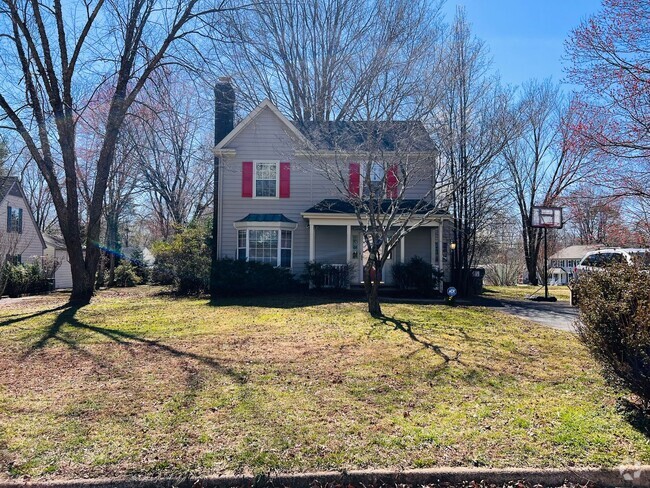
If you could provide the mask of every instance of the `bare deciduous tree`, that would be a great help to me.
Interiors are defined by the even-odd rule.
[[[282,2],[260,2],[249,10],[236,12],[231,18],[230,31],[234,38],[231,49],[223,60],[223,69],[232,75],[240,90],[240,103],[244,109],[251,110],[265,98],[269,99],[285,113],[300,122],[312,120],[348,120],[369,115],[370,119],[395,118],[406,103],[417,103],[417,96],[411,99],[405,94],[422,92],[428,79],[436,86],[435,77],[427,78],[426,74],[436,67],[441,32],[439,11],[441,2],[419,0],[306,0]],[[402,104],[397,104],[378,94],[391,89],[400,85]]]
[[[0,121],[19,133],[48,185],[69,255],[73,281],[72,300],[87,302],[92,297],[96,271],[100,256],[98,245],[106,191],[113,163],[119,131],[128,111],[153,73],[167,63],[187,64],[188,56],[202,54],[193,41],[200,34],[210,35],[211,20],[227,7],[225,0],[216,3],[191,0],[168,2],[153,0],[123,0],[69,3],[54,0],[51,4],[24,0],[4,0],[0,9],[0,57],[11,70],[5,70],[0,91]],[[85,110],[84,102],[93,99],[92,93],[100,89],[107,89],[109,105],[99,153],[93,168],[94,180],[85,228],[81,224],[81,204],[78,189],[76,123]],[[58,178],[59,166],[64,174],[64,180]]]
[[[139,129],[132,139],[137,153],[139,171],[142,176],[141,188],[146,192],[147,197],[144,204],[156,225],[156,237],[165,239],[171,236],[179,227],[184,226],[202,216],[213,200],[212,184],[213,160],[209,142],[212,112],[202,110],[199,97],[189,84],[178,79],[173,72],[165,71],[146,89],[146,96],[142,102],[146,104],[139,112],[139,119],[136,124]]]
[[[589,160],[589,151],[575,143],[574,132],[571,122],[572,113],[563,99],[557,87],[547,80],[542,82],[532,81],[524,85],[520,101],[514,108],[518,129],[517,136],[508,144],[504,154],[504,158],[509,176],[507,189],[518,207],[522,228],[522,237],[528,277],[532,284],[538,284],[537,274],[539,252],[543,236],[543,229],[534,228],[530,225],[533,205],[553,206],[572,184],[576,184],[584,176]]]
[[[54,230],[57,225],[57,219],[53,204],[52,198],[46,183],[34,161],[30,158],[24,166],[20,177],[21,185],[27,199],[29,206],[33,213],[36,224],[41,232],[47,233]]]
[[[403,121],[354,121],[305,124],[304,129],[309,135],[310,141],[315,141],[315,145],[303,148],[309,159],[311,167],[331,182],[341,198],[348,205],[343,209],[321,209],[354,213],[361,232],[364,248],[368,258],[364,260],[363,277],[369,312],[374,316],[381,316],[381,309],[378,294],[386,261],[402,239],[410,232],[432,221],[437,214],[443,213],[435,201],[436,189],[441,186],[435,179],[438,174],[435,170],[438,154],[423,124],[415,120]],[[323,152],[318,147],[330,148]]]
[[[509,94],[501,89],[497,80],[491,73],[485,45],[472,35],[463,10],[459,9],[451,27],[445,49],[445,67],[443,81],[444,93],[440,108],[432,114],[432,123],[436,140],[442,155],[441,171],[446,173],[447,186],[439,197],[445,198],[454,220],[453,242],[455,247],[451,254],[453,275],[452,281],[462,295],[470,291],[471,268],[475,265],[482,238],[494,212],[500,209],[502,201],[497,190],[502,179],[497,162],[511,134],[512,126],[508,113]]]

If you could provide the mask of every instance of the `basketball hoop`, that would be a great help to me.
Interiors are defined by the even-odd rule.
[[[563,225],[562,214],[562,207],[555,207],[533,206],[531,216],[531,226],[535,228],[550,228],[561,229]]]
[[[556,301],[556,297],[550,297],[548,293],[548,266],[547,243],[547,229],[561,229],[563,225],[562,214],[562,207],[557,207],[533,206],[532,208],[530,225],[534,228],[544,228],[544,282],[545,294],[543,298],[539,297],[536,299],[546,301]]]

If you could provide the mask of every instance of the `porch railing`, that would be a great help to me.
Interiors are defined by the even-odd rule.
[[[345,288],[349,287],[350,280],[349,273],[350,267],[346,264],[331,264],[323,267],[324,274],[323,279],[323,288]]]

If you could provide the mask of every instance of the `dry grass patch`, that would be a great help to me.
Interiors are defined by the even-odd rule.
[[[60,296],[0,304],[0,461],[5,477],[69,477],[141,474],[203,474],[235,471],[302,470],[380,467],[408,468],[442,465],[537,466],[614,464],[626,459],[650,461],[648,442],[616,413],[616,396],[604,385],[593,363],[572,335],[530,324],[489,309],[415,305],[384,305],[387,321],[369,319],[362,304],[301,297],[264,298],[213,304],[201,299],[174,299],[159,295],[156,288],[143,287],[125,292],[103,292],[89,307],[65,308]]]

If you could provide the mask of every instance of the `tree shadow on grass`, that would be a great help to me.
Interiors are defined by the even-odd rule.
[[[379,317],[383,324],[392,326],[396,330],[403,332],[413,341],[421,345],[423,350],[424,349],[431,351],[443,360],[436,368],[435,374],[442,372],[452,361],[461,364],[463,363],[460,359],[461,353],[460,351],[455,351],[452,357],[443,350],[442,346],[435,344],[419,335],[413,331],[413,325],[411,322],[397,319],[393,317],[383,315]]]
[[[19,313],[8,316],[7,320],[0,321],[0,327],[12,325],[18,323],[50,313],[62,310],[66,310],[72,306],[68,303],[52,308],[39,311],[31,314],[25,315]]]
[[[74,330],[85,330],[105,337],[121,345],[141,344],[153,351],[171,356],[195,360],[202,364],[219,373],[230,377],[238,383],[242,384],[246,382],[246,376],[228,367],[224,366],[211,357],[187,351],[181,350],[155,340],[145,338],[135,334],[119,330],[91,325],[81,321],[75,315],[84,305],[66,304],[63,308],[52,324],[46,329],[40,339],[36,341],[26,353],[24,358],[27,358],[37,351],[43,348],[51,342],[56,340],[85,355],[93,356],[82,348],[75,339],[65,334],[65,329],[70,328]]]

